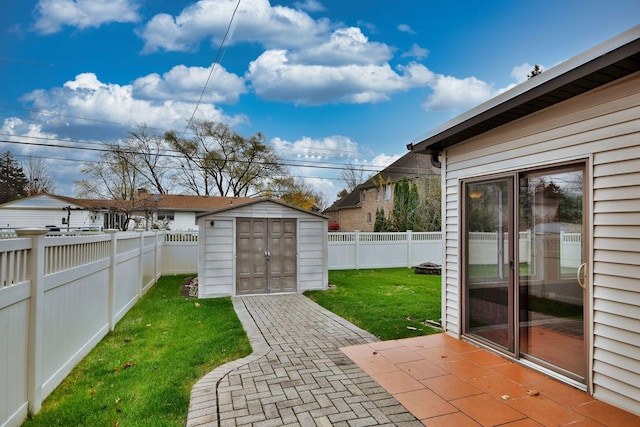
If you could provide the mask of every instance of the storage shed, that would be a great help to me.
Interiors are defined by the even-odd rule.
[[[640,25],[531,79],[443,125],[429,137],[408,147],[411,151],[429,154],[442,169],[445,254],[442,279],[442,324],[447,333],[495,351],[519,363],[544,372],[626,410],[640,414]]]
[[[279,201],[268,199],[260,199],[240,206],[233,206],[204,214],[198,215],[199,233],[198,293],[200,298],[273,293],[300,292],[308,290],[322,290],[328,288],[328,247],[327,240],[328,218],[320,214],[288,205]]]

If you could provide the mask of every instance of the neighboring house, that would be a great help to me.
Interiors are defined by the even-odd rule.
[[[20,199],[0,205],[0,228],[13,229],[31,227],[49,227],[57,229],[93,229],[114,228],[119,229],[123,227],[125,216],[124,212],[129,211],[133,220],[127,229],[139,228],[150,229],[156,227],[174,230],[197,230],[196,215],[213,210],[246,203],[256,199],[207,196],[179,195],[159,195],[140,191],[136,202],[92,199],[84,199],[45,194]]]
[[[306,290],[323,290],[328,288],[328,252],[327,217],[312,211],[307,211],[275,200],[265,199],[255,199],[248,203],[237,205],[198,215],[199,233],[198,294],[201,299],[225,296],[293,292],[302,292]]]
[[[445,186],[442,199],[447,211],[443,224],[445,247],[442,280],[442,326],[448,334],[492,350],[529,367],[540,370],[621,408],[640,415],[640,25],[527,81],[443,125],[432,136],[408,147],[413,153],[424,153],[441,164]]]
[[[329,207],[323,213],[328,216],[331,224],[338,224],[340,231],[374,231],[374,226],[377,209],[383,209],[386,217],[388,217],[393,208],[394,200],[394,185],[405,178],[418,185],[419,195],[424,196],[425,183],[424,179],[429,176],[439,176],[441,172],[432,165],[428,156],[411,153],[407,153],[377,174],[358,186],[352,192]]]

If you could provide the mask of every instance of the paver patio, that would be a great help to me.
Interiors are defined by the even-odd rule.
[[[464,342],[442,334],[392,341],[382,341],[299,294],[233,297],[234,307],[251,341],[254,350],[251,355],[220,367],[203,377],[192,389],[187,426],[366,426],[371,425],[404,426],[486,426],[501,425],[514,427],[570,425],[574,427],[597,426],[640,426],[640,417],[595,400],[585,393]]]

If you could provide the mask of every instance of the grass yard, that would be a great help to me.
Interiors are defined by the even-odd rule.
[[[197,380],[216,367],[249,354],[252,348],[228,298],[200,300],[182,298],[179,291],[186,275],[162,277],[116,326],[115,330],[106,336],[46,400],[37,415],[26,422],[24,426],[185,426],[191,389]]]
[[[305,295],[322,306],[335,313],[384,340],[404,338],[435,333],[437,330],[423,324],[425,320],[439,321],[441,310],[441,276],[417,274],[411,269],[403,268],[393,269],[347,270],[329,271],[329,283],[336,287],[326,291],[306,291]]]

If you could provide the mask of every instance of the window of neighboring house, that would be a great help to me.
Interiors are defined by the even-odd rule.
[[[157,214],[157,219],[160,220],[174,220],[174,211],[164,210],[159,210]]]
[[[385,200],[391,200],[391,195],[392,187],[390,184],[385,186]]]
[[[367,215],[367,223],[369,223],[369,225],[372,221],[372,216],[371,212],[368,212]]]

